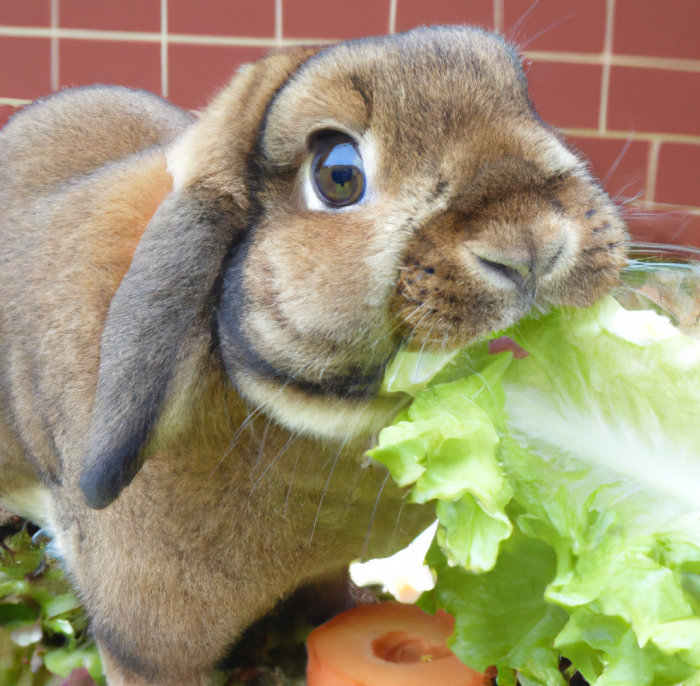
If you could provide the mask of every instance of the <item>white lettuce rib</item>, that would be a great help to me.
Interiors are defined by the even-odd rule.
[[[609,482],[618,476],[629,480],[629,488],[633,490],[641,489],[656,493],[665,500],[670,499],[666,513],[671,516],[694,510],[700,510],[700,446],[685,445],[661,430],[653,412],[635,425],[595,409],[599,399],[591,395],[588,411],[582,411],[577,405],[560,397],[557,402],[543,394],[505,381],[509,429],[520,439],[545,458],[564,455],[596,468],[599,474],[608,473],[604,481]]]

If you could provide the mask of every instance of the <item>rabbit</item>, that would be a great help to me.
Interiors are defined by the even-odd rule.
[[[384,556],[404,545],[433,519],[430,508],[411,505],[383,467],[365,456],[377,433],[405,406],[406,398],[379,392],[384,370],[401,344],[416,350],[453,350],[515,322],[537,305],[588,306],[617,286],[626,258],[627,231],[617,209],[583,161],[534,111],[518,52],[497,35],[466,27],[432,27],[313,49],[283,49],[243,67],[197,118],[146,92],[102,86],[60,91],[18,112],[0,133],[0,506],[42,525],[88,612],[110,686],[208,685],[243,631],[299,587],[333,580],[359,555]]]

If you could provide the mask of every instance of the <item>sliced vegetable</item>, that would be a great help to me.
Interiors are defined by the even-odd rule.
[[[437,611],[432,617],[416,606],[394,603],[383,603],[359,607],[345,612],[310,633],[307,644],[309,657],[307,672],[307,686],[429,686],[433,684],[441,686],[484,686],[492,684],[496,673],[493,669],[484,674],[477,672],[463,664],[446,645],[446,639],[452,634],[455,619],[443,611]]]

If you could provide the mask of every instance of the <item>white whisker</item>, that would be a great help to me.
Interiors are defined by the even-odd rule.
[[[519,50],[525,50],[529,44],[541,36],[565,22],[578,13],[573,11],[572,13],[557,21],[528,38],[528,40],[523,44],[519,46]]]
[[[631,198],[627,198],[621,202],[617,202],[617,198],[621,197],[622,194],[628,187],[641,180],[642,177],[639,177],[631,182],[621,189],[614,199],[618,206],[622,207],[635,201],[641,197],[645,193],[642,189]]]
[[[524,22],[526,22],[529,16],[539,3],[540,0],[536,0],[512,26],[509,32],[508,37],[509,39],[513,40],[515,32]]]
[[[278,460],[284,455],[291,444],[296,437],[296,435],[292,434],[285,444],[275,457],[266,468],[257,480],[256,480],[251,488],[249,496],[252,493],[263,478]]]
[[[260,463],[262,459],[264,453],[264,449],[269,429],[272,422],[272,418],[268,418],[265,425],[263,433],[256,460],[251,471],[255,471]]]
[[[390,475],[388,471],[381,485],[372,511],[366,536],[360,558],[364,563],[369,543],[370,535],[373,524],[378,507],[379,501]]]
[[[619,165],[629,149],[634,138],[634,132],[631,133],[617,158],[615,160],[606,174],[601,181],[602,185],[605,186],[609,181],[612,176],[617,169]]]
[[[420,376],[420,372],[422,368],[422,364],[425,348],[429,341],[431,333],[440,320],[437,322],[433,323],[424,339],[419,352],[418,359],[416,365],[416,372],[417,376]]]
[[[286,515],[287,513],[289,500],[293,482],[299,459],[301,452],[300,450],[297,454],[291,475],[286,497],[285,501],[285,505],[283,515],[283,519],[286,519]]]
[[[332,476],[338,461],[351,435],[353,435],[355,427],[360,420],[367,408],[365,407],[357,416],[355,420],[349,429],[339,449],[336,454],[328,477],[325,484],[313,523],[308,545],[311,544],[320,513],[330,482]],[[323,470],[330,460],[326,461],[326,462],[321,471]]]
[[[313,539],[313,538],[323,502],[329,486],[331,478],[337,464],[339,458],[342,452],[342,446],[341,449],[337,452],[332,464],[331,470],[324,486],[312,527],[308,543],[309,546]]]
[[[398,531],[399,523],[404,507],[407,501],[408,491],[404,496],[400,507],[397,516],[393,531],[390,539],[389,548],[393,550],[395,538]]]
[[[231,452],[236,445],[242,433],[249,424],[256,416],[262,412],[264,408],[278,396],[286,387],[291,381],[289,378],[269,399],[260,405],[248,415],[246,419],[241,424],[235,434],[231,442],[224,453],[220,461],[212,471],[210,477],[216,472],[226,458]]]

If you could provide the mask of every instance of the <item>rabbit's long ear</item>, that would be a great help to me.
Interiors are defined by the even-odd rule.
[[[189,367],[197,364],[210,342],[216,280],[229,246],[242,232],[241,221],[230,200],[201,191],[175,191],[162,203],[143,235],[130,268],[111,302],[101,340],[99,378],[88,441],[80,478],[80,487],[89,505],[100,510],[110,504],[133,478],[142,464],[142,449],[165,402]]]
[[[80,487],[91,508],[107,507],[132,480],[144,461],[144,446],[166,404],[176,395],[187,377],[200,370],[210,354],[217,286],[227,257],[245,234],[251,199],[248,185],[257,152],[257,137],[270,99],[311,52],[297,50],[274,54],[242,70],[183,137],[169,158],[175,180],[175,189],[161,205],[143,235],[129,269],[111,302],[101,340],[99,377],[90,430],[80,474]]]

